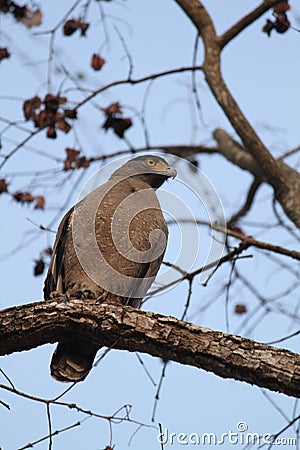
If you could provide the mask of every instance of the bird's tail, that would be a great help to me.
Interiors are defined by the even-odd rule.
[[[53,354],[50,367],[52,377],[61,382],[76,382],[84,380],[92,367],[95,356],[99,348],[90,343],[78,340],[80,341],[74,341],[59,343],[58,344]]]

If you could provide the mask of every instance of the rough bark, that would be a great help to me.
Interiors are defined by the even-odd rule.
[[[235,130],[241,139],[245,149],[248,151],[262,171],[265,179],[274,189],[275,197],[282,207],[288,217],[300,228],[300,177],[298,173],[290,168],[288,177],[287,172],[282,172],[280,163],[272,155],[260,139],[255,131],[243,113],[230,91],[223,78],[221,71],[221,52],[223,47],[228,43],[230,39],[235,37],[237,33],[232,27],[228,34],[224,34],[220,37],[217,36],[212,20],[204,6],[199,0],[174,0],[183,10],[195,26],[204,43],[205,53],[204,62],[202,66],[206,81],[214,96]],[[258,15],[266,11],[277,3],[277,1],[271,0],[265,0],[257,13],[249,14],[247,19],[241,27],[240,31],[254,21]]]
[[[201,327],[169,317],[128,307],[124,307],[108,304],[97,305],[94,300],[73,300],[69,302],[49,300],[10,308],[0,312],[0,355],[31,349],[40,345],[69,339],[78,335],[99,345],[132,351],[147,353],[153,356],[189,365],[212,372],[224,378],[231,378],[300,398],[300,355],[287,350],[273,347],[234,335],[226,334]]]

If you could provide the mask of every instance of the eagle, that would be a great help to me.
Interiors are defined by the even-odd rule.
[[[168,229],[155,191],[169,178],[173,178],[177,175],[176,170],[167,163],[165,159],[155,155],[134,157],[114,172],[107,182],[98,187],[86,196],[66,213],[59,226],[47,275],[44,286],[44,298],[48,300],[62,295],[66,298],[94,298],[98,304],[103,301],[140,308],[143,299],[158,273],[167,246]],[[53,354],[50,366],[51,376],[62,382],[76,382],[84,380],[92,368],[94,359],[99,347],[92,342],[83,340],[79,334],[68,341],[59,342]]]

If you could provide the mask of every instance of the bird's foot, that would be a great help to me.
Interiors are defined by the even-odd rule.
[[[50,299],[54,299],[59,298],[64,296],[65,295],[57,291],[52,291],[50,294]]]
[[[72,291],[71,296],[77,299],[95,299],[96,297],[96,293],[88,289],[83,289],[85,290],[76,290]]]
[[[105,302],[106,298],[107,298],[108,292],[105,292],[100,295],[98,297],[96,301],[96,304],[100,304],[104,302]]]
[[[70,297],[69,297],[68,293],[62,293],[58,291],[52,291],[50,294],[50,299],[51,299],[55,300],[60,298],[64,300],[66,303],[70,301]]]

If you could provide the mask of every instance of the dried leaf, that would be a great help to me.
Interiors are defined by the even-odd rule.
[[[53,111],[51,112],[56,112],[59,106],[66,103],[67,102],[67,98],[66,97],[62,97],[51,94],[47,94],[45,97],[44,102],[46,110]]]
[[[282,34],[286,32],[290,27],[291,24],[287,16],[286,11],[290,10],[290,6],[288,2],[288,0],[284,0],[280,2],[273,8],[273,14],[276,18],[276,20],[272,21],[268,19],[265,25],[262,30],[262,31],[266,33],[269,37],[273,29],[277,31],[278,33]]]
[[[29,11],[26,16],[19,19],[18,18],[19,22],[23,23],[27,28],[31,29],[32,27],[41,25],[42,21],[42,12],[38,9],[34,11]]]
[[[53,251],[51,247],[49,247],[43,250],[43,252],[44,254],[48,256],[52,256]]]
[[[10,57],[10,53],[8,51],[6,47],[0,47],[0,61],[2,61],[2,60]]]
[[[23,105],[23,109],[24,115],[26,120],[28,120],[34,116],[37,109],[39,109],[42,103],[41,99],[37,96],[36,96],[32,98],[25,101],[24,101]]]
[[[105,108],[101,108],[101,109],[104,113],[107,116],[115,114],[122,114],[122,111],[119,103],[117,102],[110,104],[109,106]]]
[[[47,137],[51,139],[56,139],[57,135],[55,128],[56,127],[49,127],[47,131]]]
[[[101,70],[101,69],[105,63],[106,62],[105,59],[101,58],[100,55],[96,54],[93,54],[91,62],[91,65],[94,70],[97,71]]]
[[[81,32],[81,36],[85,36],[86,34],[87,28],[88,30],[89,25],[90,24],[86,23],[81,22],[80,25]]]
[[[76,160],[76,168],[88,168],[90,164],[90,160],[88,159],[84,156]]]
[[[21,6],[14,4],[13,3],[12,13],[17,20],[19,20],[26,17],[30,12],[30,10],[26,7],[28,6]]]
[[[276,14],[280,14],[289,10],[290,10],[290,5],[288,4],[288,0],[284,0],[286,1],[282,1],[276,5],[273,9],[274,13]]]
[[[67,160],[64,161],[64,171],[72,170],[73,169],[72,165],[72,161],[67,159]]]
[[[267,19],[266,23],[263,28],[262,31],[264,32],[270,37],[271,32],[274,28],[274,24],[271,20]]]
[[[235,307],[235,311],[234,309],[235,314],[243,314],[247,313],[247,308],[245,304],[236,304]]]
[[[290,21],[289,21],[285,12],[282,13],[277,15],[277,18],[275,24],[275,28],[278,33],[285,33],[290,27]]]
[[[64,110],[65,116],[66,118],[75,119],[77,119],[77,111],[73,109],[66,109]]]
[[[42,274],[43,274],[45,268],[45,264],[42,258],[35,260],[34,272],[34,276],[38,276]]]
[[[23,203],[30,203],[34,201],[34,197],[28,192],[19,192],[21,191],[12,194],[12,195],[14,199],[18,202]]]
[[[36,196],[35,199],[35,204],[34,209],[44,209],[45,203],[45,198],[42,196]]]
[[[84,37],[89,26],[89,24],[87,23],[81,22],[81,18],[80,18],[76,20],[74,19],[70,19],[65,22],[63,29],[63,33],[65,36],[69,36],[71,35],[79,29],[80,29],[82,37],[83,35]]]
[[[121,118],[117,117],[109,116],[106,120],[102,126],[105,130],[112,128],[115,133],[118,137],[123,138],[124,136],[124,132],[129,128],[132,126],[132,122],[130,118]]]
[[[10,8],[10,0],[0,0],[0,12],[7,13],[9,12]]]
[[[8,183],[4,180],[6,179],[0,179],[0,194],[5,193],[3,192],[8,192]]]
[[[70,148],[66,148],[65,151],[66,149],[67,156],[67,160],[71,160],[71,161],[76,159],[80,153],[80,152],[81,151]]]
[[[38,115],[34,117],[34,120],[35,126],[41,128],[41,129],[49,126],[50,127],[54,127],[55,125],[55,115],[53,112],[45,110],[42,110]]]
[[[64,120],[60,120],[56,123],[56,127],[62,131],[67,134],[72,128],[70,124],[65,120],[63,119]]]
[[[69,36],[73,34],[78,28],[78,21],[73,19],[70,19],[65,22],[63,29],[63,33],[65,36]]]
[[[85,168],[89,167],[91,161],[84,156],[80,157],[79,158],[80,152],[81,151],[70,148],[66,148],[67,157],[65,161],[64,162],[64,169],[65,171],[72,170],[80,168]]]

